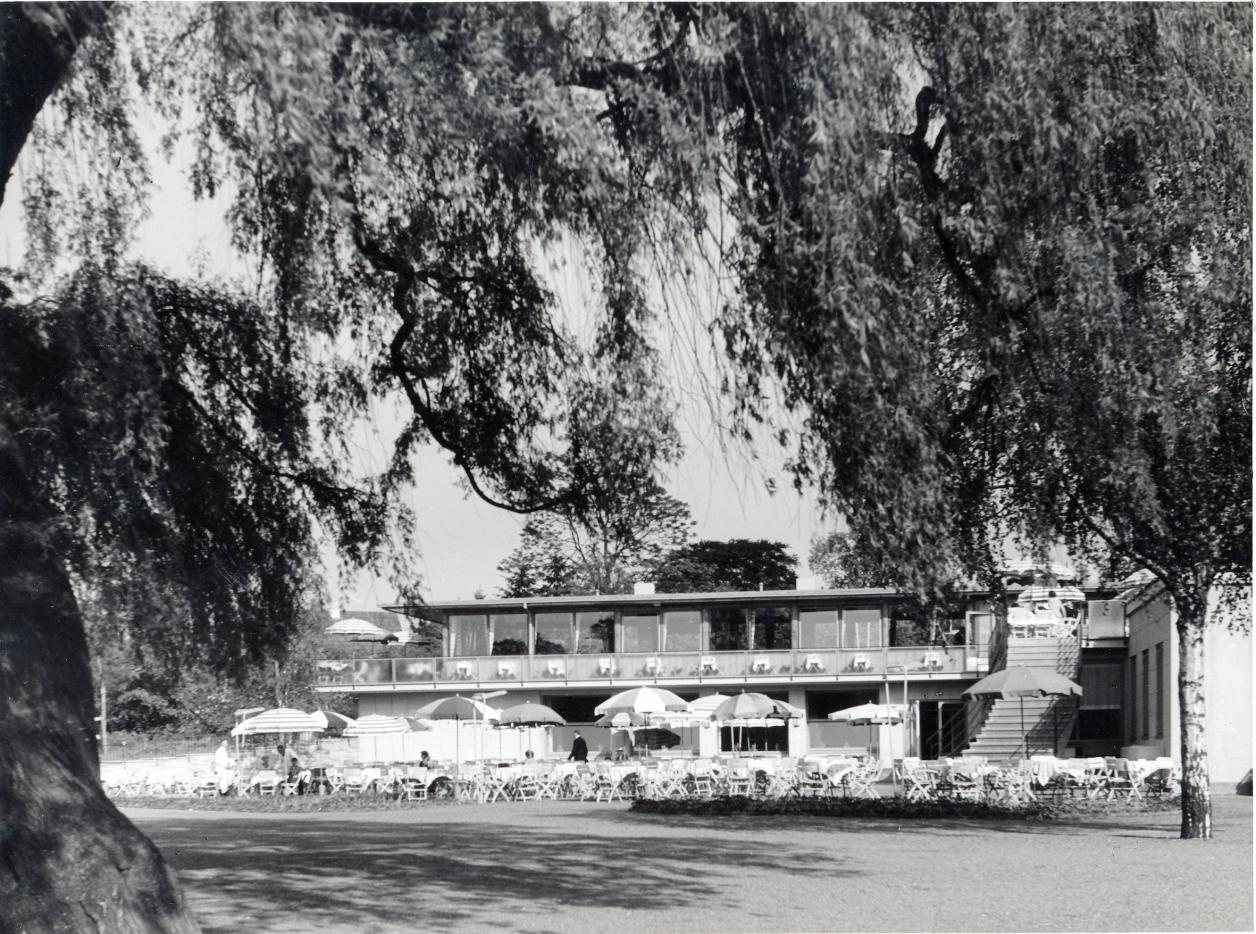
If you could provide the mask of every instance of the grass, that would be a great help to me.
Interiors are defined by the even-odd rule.
[[[1025,930],[1029,931],[1252,930],[1252,798],[1216,795],[1213,841],[1178,841],[1176,812],[1120,807],[1067,820],[998,820],[954,816],[917,819],[886,815],[834,821],[807,814],[651,814],[616,803],[546,802],[391,805],[330,800],[362,810],[296,812],[328,802],[261,800],[240,811],[241,799],[224,799],[233,809],[164,799],[169,809],[125,807],[128,815],[160,846],[179,875],[206,934],[247,930],[389,934],[416,930],[578,934],[639,930],[675,934],[714,932]]]

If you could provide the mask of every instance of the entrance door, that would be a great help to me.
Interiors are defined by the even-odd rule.
[[[921,758],[934,759],[959,755],[965,743],[966,719],[963,701],[920,701],[919,706],[919,735]]]

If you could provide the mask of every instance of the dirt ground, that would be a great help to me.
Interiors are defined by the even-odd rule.
[[[206,932],[387,932],[412,930],[527,932],[668,932],[1253,930],[1253,798],[1215,796],[1212,842],[1178,841],[1176,813],[1122,814],[1066,823],[918,822],[761,817],[711,818],[656,817],[631,814],[623,804],[552,802],[480,805],[424,804],[388,812],[278,814],[128,809],[127,814],[158,843],[178,871]]]

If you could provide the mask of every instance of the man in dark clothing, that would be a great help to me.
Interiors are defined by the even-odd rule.
[[[574,760],[579,762],[583,762],[587,761],[588,753],[588,748],[586,742],[577,730],[574,735],[571,751],[569,755],[569,761]]]

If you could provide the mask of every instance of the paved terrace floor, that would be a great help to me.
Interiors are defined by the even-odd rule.
[[[160,845],[183,879],[194,910],[207,932],[408,932],[413,930],[527,932],[668,932],[1253,930],[1252,798],[1216,795],[1212,842],[1176,841],[1176,813],[1106,815],[1079,822],[1030,824],[950,821],[938,824],[798,818],[669,818],[630,814],[624,805],[558,802],[480,805],[431,805],[386,812],[272,814],[204,811],[128,810],[132,819]]]

